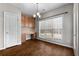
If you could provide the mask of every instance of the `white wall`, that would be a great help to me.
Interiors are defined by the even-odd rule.
[[[74,48],[74,54],[77,56],[79,56],[79,3],[74,3],[73,14],[74,12],[73,19],[73,33],[74,31],[73,36],[73,42],[74,44],[73,43],[74,47],[73,50]]]
[[[43,14],[42,13],[42,18],[44,18],[58,14],[65,12],[68,12],[68,14],[65,14],[64,17],[64,21],[63,28],[64,26],[63,39],[61,40],[54,40],[46,39],[42,39],[40,40],[48,41],[49,42],[58,44],[63,45],[69,47],[73,47],[73,37],[72,39],[73,35],[72,37],[73,31],[72,29],[73,25],[72,27],[73,23],[72,25],[73,21],[73,5],[72,4],[68,4],[68,5],[60,7],[56,9],[50,11]],[[40,39],[39,36],[38,38]]]
[[[3,42],[4,36],[3,38],[4,34],[3,24],[4,26],[3,21],[3,14],[4,13],[0,12],[0,49],[4,48],[3,47],[4,40]]]
[[[4,41],[4,19],[3,15],[4,17],[4,12],[13,12],[17,14],[18,18],[19,21],[17,21],[21,24],[20,18],[21,20],[21,14],[20,10],[13,6],[9,4],[0,3],[0,49],[3,49],[4,43],[3,45]],[[18,33],[18,42],[20,45],[21,38],[20,34],[19,36],[20,33]],[[20,28],[20,24],[18,27],[18,31],[22,30]]]

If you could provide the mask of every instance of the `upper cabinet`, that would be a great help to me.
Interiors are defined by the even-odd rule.
[[[22,16],[21,23],[22,29],[22,33],[31,34],[35,32],[35,21],[33,17],[27,16]]]
[[[29,18],[28,23],[29,21],[29,27],[30,27],[34,28],[35,26],[35,22],[34,18],[30,17]]]
[[[34,28],[35,26],[35,21],[33,17],[26,16],[22,16],[22,21],[21,19],[22,25],[22,27],[27,27]]]

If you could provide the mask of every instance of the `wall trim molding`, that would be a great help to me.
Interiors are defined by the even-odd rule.
[[[59,45],[64,46],[71,48],[73,48],[73,46],[63,44],[59,42],[53,41],[48,41],[42,38],[37,37],[38,40],[46,41],[47,42]]]

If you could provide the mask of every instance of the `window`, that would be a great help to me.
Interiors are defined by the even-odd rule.
[[[63,29],[63,16],[61,15],[62,16],[53,17],[55,18],[50,18],[42,20],[39,21],[39,37],[41,38],[54,39],[62,39]]]

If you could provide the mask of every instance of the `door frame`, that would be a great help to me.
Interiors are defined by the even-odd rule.
[[[5,39],[6,41],[5,36],[5,13],[11,13],[13,12],[3,12],[3,16],[4,20],[3,18],[4,22],[4,49],[8,48],[10,47],[5,47]],[[17,39],[17,44],[15,45],[18,45],[18,41]],[[13,14],[14,14],[15,13],[13,13]]]
[[[79,33],[79,28],[78,30],[79,26],[78,25],[79,23],[78,18],[79,20],[78,16],[79,12],[79,4],[78,3],[74,3],[73,8],[73,44],[74,54],[75,56],[79,56],[79,55],[78,51],[79,53],[78,47],[79,49],[78,44],[78,43],[79,39],[78,41],[79,37],[78,39]]]

